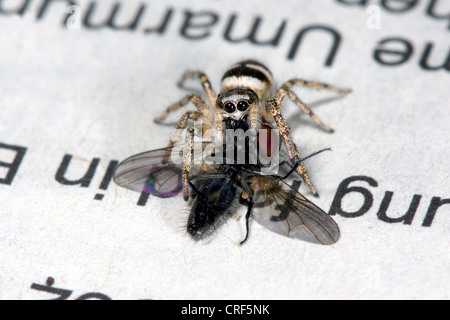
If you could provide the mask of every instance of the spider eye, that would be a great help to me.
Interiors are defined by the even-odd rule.
[[[230,102],[226,104],[224,108],[225,111],[229,113],[233,113],[236,109],[235,105],[232,103]]]
[[[240,111],[244,111],[247,110],[247,109],[249,105],[247,101],[239,101],[237,105],[237,109]]]

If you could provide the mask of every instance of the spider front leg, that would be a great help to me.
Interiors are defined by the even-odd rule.
[[[198,112],[203,114],[208,112],[209,107],[206,104],[199,95],[195,94],[191,94],[186,96],[178,102],[175,103],[170,106],[164,111],[162,115],[154,120],[156,123],[160,123],[171,113],[178,110],[186,105],[190,102],[192,102],[198,111]]]
[[[251,104],[249,110],[249,116],[250,128],[255,131],[253,132],[258,132],[261,126],[260,119],[261,113],[261,109],[259,105],[257,104]]]
[[[288,127],[284,118],[282,117],[280,108],[277,103],[276,99],[268,99],[266,106],[268,114],[263,113],[263,117],[268,117],[269,114],[275,121],[288,151],[289,157],[297,163],[300,159],[299,153],[297,147],[291,138],[290,131]],[[318,196],[318,194],[315,188],[310,179],[306,169],[301,161],[297,168],[297,172],[301,175],[303,179],[306,183],[313,194],[313,195]],[[271,118],[267,118],[266,121],[269,122]]]
[[[276,101],[279,107],[283,102],[286,95],[306,114],[310,116],[319,127],[328,132],[332,133],[334,130],[329,127],[322,122],[315,114],[295,93],[292,89],[295,85],[300,87],[304,87],[316,89],[326,89],[338,93],[343,94],[347,94],[352,91],[349,89],[344,89],[328,84],[319,82],[302,80],[303,79],[291,79],[281,86],[278,90],[273,97]]]
[[[181,136],[184,129],[186,129],[187,125],[189,119],[196,121],[201,120],[202,116],[201,112],[195,111],[188,111],[181,117],[179,121],[176,129],[172,134],[171,138],[168,145],[169,148],[175,145],[179,140]]]
[[[181,87],[183,85],[186,80],[191,78],[200,80],[203,89],[206,95],[211,106],[214,106],[216,102],[217,96],[212,87],[207,75],[203,72],[199,71],[188,71],[183,74],[183,75],[179,81],[178,81],[177,85]]]
[[[223,113],[220,109],[216,109],[215,114],[215,122],[214,139],[214,143],[218,146],[222,144],[223,142],[223,138],[225,133],[225,129]]]
[[[187,129],[185,141],[185,146],[183,160],[183,169],[182,173],[183,193],[184,199],[186,202],[189,198],[189,181],[188,176],[191,169],[194,157],[194,136],[195,128],[196,127],[192,126]]]

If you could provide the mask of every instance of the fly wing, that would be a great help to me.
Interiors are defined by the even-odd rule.
[[[118,185],[135,191],[148,193],[163,198],[176,196],[182,192],[182,171],[180,166],[171,161],[171,154],[175,149],[171,147],[148,151],[130,157],[121,162],[116,168],[114,176],[114,180]]]
[[[265,191],[257,191],[254,197],[254,203],[253,218],[259,223],[270,230],[290,238],[295,238],[314,243],[327,245],[334,244],[338,239],[340,234],[338,226],[332,218],[325,212],[284,182],[277,183],[279,184],[271,183],[274,186]]]

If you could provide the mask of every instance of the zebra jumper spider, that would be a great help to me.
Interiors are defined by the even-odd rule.
[[[261,119],[264,123],[275,124],[281,135],[288,152],[289,158],[296,162],[300,161],[299,151],[291,136],[290,131],[281,113],[281,107],[287,95],[303,112],[311,117],[318,126],[327,132],[332,133],[333,129],[324,124],[315,114],[296,94],[292,89],[296,86],[317,89],[326,89],[341,94],[348,94],[352,90],[339,88],[329,84],[295,78],[286,82],[270,97],[274,85],[272,74],[268,68],[259,62],[252,60],[245,60],[234,65],[228,69],[222,77],[220,94],[216,95],[206,74],[200,71],[186,71],[177,84],[181,87],[186,80],[192,78],[200,80],[207,99],[207,104],[198,94],[190,94],[167,108],[161,116],[154,120],[159,124],[171,113],[192,102],[197,110],[187,111],[178,122],[178,129],[187,129],[185,148],[192,151],[194,144],[194,126],[188,127],[188,120],[201,121],[203,132],[209,129],[213,129],[214,141],[221,141],[225,130],[224,120],[228,118],[239,120],[248,115],[249,127],[257,132],[261,125]],[[188,177],[193,161],[193,152],[183,158],[183,173],[182,177],[184,197],[187,201],[189,195],[189,184]],[[314,196],[318,195],[304,165],[300,163],[297,168],[297,172],[301,175]],[[175,134],[170,138],[169,147],[174,145],[179,139],[179,134]]]

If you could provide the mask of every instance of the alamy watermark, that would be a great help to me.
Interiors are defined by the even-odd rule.
[[[66,21],[66,27],[71,30],[74,30],[81,29],[81,10],[79,6],[75,5],[72,5],[67,7],[66,11],[69,15]]]
[[[371,5],[367,7],[367,11],[368,17],[366,23],[367,28],[371,30],[377,30],[381,29],[381,10],[379,6],[375,5]]]

